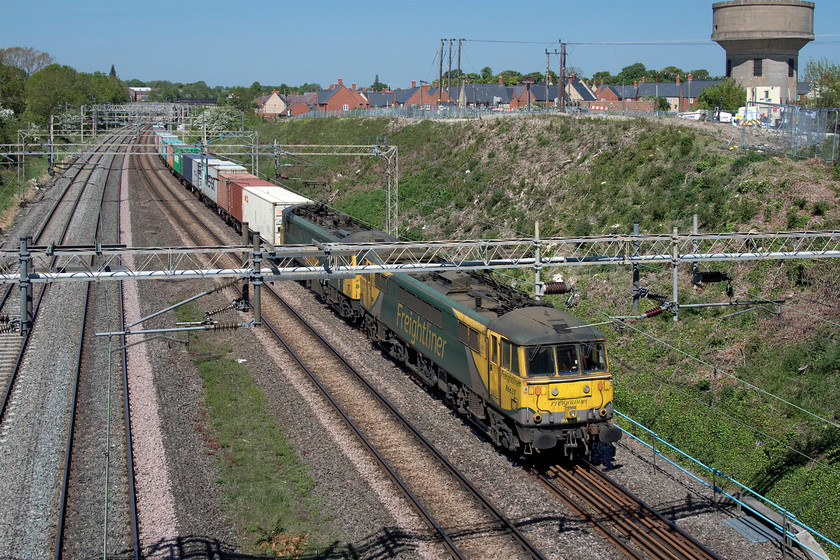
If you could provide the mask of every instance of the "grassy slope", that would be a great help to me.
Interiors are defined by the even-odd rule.
[[[840,229],[840,172],[821,163],[725,149],[732,129],[704,123],[514,117],[461,122],[399,121],[384,119],[316,119],[265,125],[260,131],[261,143],[372,144],[379,138],[399,147],[401,236],[412,238],[469,238],[532,235],[535,220],[539,220],[542,234],[563,236],[629,232],[637,219],[644,233],[666,233],[674,226],[689,232],[693,214],[699,214],[700,232],[801,229]],[[737,377],[840,424],[840,381],[836,263],[771,262],[717,267],[733,274],[737,299],[782,298],[809,316],[786,307],[781,319],[758,311],[724,319],[731,310],[682,311],[678,324],[663,315],[621,331],[608,330],[618,383],[617,407],[703,461],[760,490],[836,540],[840,538],[840,431],[739,383]],[[282,169],[283,174],[321,183],[289,181],[288,186],[311,197],[328,202],[381,228],[384,222],[384,166],[381,158],[308,158],[313,165]],[[606,315],[630,315],[630,270],[612,269],[573,271],[582,302],[575,313],[602,322]],[[727,300],[719,284],[693,290],[687,269],[680,279],[681,303]],[[642,284],[655,293],[670,294],[670,270],[649,266],[642,269]],[[815,457],[832,469],[813,464],[804,455]],[[273,161],[263,160],[261,170],[273,170]],[[654,305],[643,301],[642,312]],[[810,315],[833,320],[828,324]]]

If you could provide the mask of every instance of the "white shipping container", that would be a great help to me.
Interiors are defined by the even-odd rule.
[[[251,231],[258,231],[263,239],[276,246],[282,244],[283,229],[282,214],[283,210],[289,206],[311,202],[309,199],[280,187],[270,186],[250,186],[243,189],[242,221],[247,222]]]
[[[205,178],[207,174],[207,169],[210,164],[223,162],[223,160],[209,156],[205,159],[199,158],[193,162],[193,173],[191,179],[193,186],[201,192],[204,193],[204,188]]]

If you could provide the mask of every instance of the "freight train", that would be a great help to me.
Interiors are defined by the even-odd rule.
[[[570,315],[497,281],[491,273],[479,271],[359,274],[350,278],[306,281],[307,285],[349,322],[355,324],[396,361],[408,368],[430,390],[440,392],[457,410],[485,432],[494,444],[517,455],[553,454],[570,458],[591,455],[597,445],[609,445],[619,440],[622,432],[612,424],[614,388],[603,334]],[[176,177],[235,228],[246,222],[272,245],[287,244],[389,242],[397,240],[340,212],[250,175],[238,164],[187,151],[190,147],[158,130],[155,143],[164,161]]]

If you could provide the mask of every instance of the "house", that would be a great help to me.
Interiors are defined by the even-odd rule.
[[[285,114],[288,108],[288,102],[281,96],[277,90],[273,90],[270,94],[254,98],[257,105],[255,113],[263,118],[276,117]]]
[[[372,91],[364,91],[363,94],[368,100],[368,108],[373,109],[377,109],[390,107],[395,104],[395,93],[391,91],[387,90],[378,92]]]
[[[530,90],[531,103],[537,103],[549,107],[554,107],[558,100],[559,86],[550,84],[546,87],[546,83],[532,84],[529,89],[526,85],[520,84],[514,86],[514,92],[510,107],[526,107],[528,103],[528,91]],[[565,102],[566,106],[586,104],[595,100],[595,95],[588,85],[572,77],[565,80]]]
[[[511,103],[514,97],[514,87],[508,88],[504,86],[500,76],[498,84],[474,84],[466,83],[460,87],[460,92],[458,87],[453,87],[449,88],[449,98],[458,100],[458,105],[462,107],[484,107],[511,108]]]
[[[151,91],[151,87],[128,87],[128,93],[131,101],[135,102],[142,101],[146,101]]]
[[[401,90],[397,89],[394,93],[394,100],[396,105],[402,107],[423,107],[426,109],[432,109],[437,107],[441,103],[450,103],[454,101],[447,93],[445,89],[441,90],[434,88],[427,84],[420,87],[416,86],[416,81],[412,81],[411,89]]]
[[[368,107],[368,101],[366,97],[356,90],[356,84],[352,83],[352,88],[347,88],[340,77],[337,84],[332,84],[329,90],[322,90],[317,92],[317,109],[327,111],[348,111],[355,108]]]

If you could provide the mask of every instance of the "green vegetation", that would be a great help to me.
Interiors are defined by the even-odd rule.
[[[715,109],[720,104],[722,109],[728,111],[737,111],[738,108],[746,105],[746,90],[738,84],[732,79],[728,79],[721,82],[717,85],[706,89],[698,96],[697,102],[693,107],[701,109]]]
[[[271,553],[277,556],[295,556],[324,544],[315,541],[323,537],[311,536],[323,531],[318,501],[313,492],[315,483],[287,441],[282,428],[270,414],[266,395],[255,385],[246,369],[230,356],[231,350],[224,343],[224,334],[201,334],[191,342],[190,351],[204,383],[205,440],[210,451],[215,455],[222,488],[224,513],[241,535],[248,535],[251,544],[245,544],[246,550]],[[201,313],[195,305],[187,305],[177,309],[179,320],[195,320]]]
[[[531,235],[537,219],[543,235],[567,236],[630,232],[637,219],[644,232],[690,231],[693,214],[699,215],[700,232],[801,229],[840,229],[840,172],[818,161],[785,159],[760,152],[725,149],[729,131],[708,123],[692,127],[676,121],[570,119],[559,117],[514,117],[465,122],[417,122],[386,119],[316,119],[260,125],[261,142],[333,144],[373,144],[377,137],[399,147],[401,236],[412,238],[443,239]],[[622,330],[606,329],[617,379],[617,408],[708,464],[763,493],[836,541],[840,536],[840,430],[800,409],[840,424],[840,349],[833,301],[837,302],[836,262],[774,262],[715,266],[734,277],[735,299],[779,298],[789,300],[780,318],[761,310],[726,317],[736,309],[682,310],[676,324],[667,313],[650,320],[631,322]],[[311,197],[325,201],[381,228],[384,224],[385,170],[382,158],[329,158],[301,160],[284,184]],[[566,270],[581,296],[574,313],[594,323],[605,321],[605,315],[630,315],[630,270],[616,268]],[[722,285],[692,288],[687,269],[680,276],[681,303],[727,302]],[[655,293],[670,294],[671,267],[647,266],[642,269],[642,284]],[[259,168],[271,174],[273,162],[265,158]],[[823,323],[813,316],[834,317],[834,323]],[[527,271],[512,274],[527,284]],[[643,300],[641,313],[657,305]]]
[[[807,63],[804,76],[808,79],[815,93],[815,105],[821,107],[826,107],[835,108],[840,107],[840,65],[833,63],[827,59],[817,60],[812,59]]]

